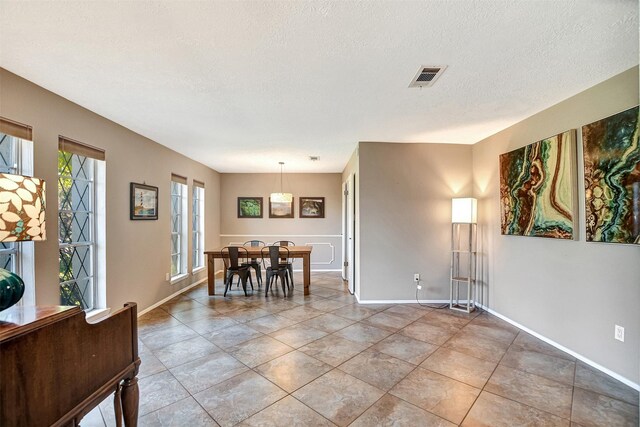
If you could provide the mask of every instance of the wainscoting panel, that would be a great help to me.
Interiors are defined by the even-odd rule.
[[[312,271],[342,271],[341,263],[342,259],[342,235],[241,235],[221,234],[221,243],[224,245],[242,245],[245,241],[252,240],[261,240],[268,244],[281,240],[287,240],[295,242],[298,246],[312,246],[313,248],[311,255],[311,267]],[[302,260],[296,259],[293,266],[297,270],[302,270]]]

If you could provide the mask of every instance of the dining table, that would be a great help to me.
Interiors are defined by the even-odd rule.
[[[282,246],[288,250],[288,258],[301,258],[303,261],[303,275],[304,295],[309,295],[309,288],[311,283],[310,264],[310,258],[312,250],[312,246]],[[215,259],[228,258],[228,253],[224,252],[222,247],[217,249],[203,252],[207,256],[208,276],[208,294],[212,296],[215,295]],[[249,258],[262,259],[262,246],[242,246],[247,250]],[[226,277],[226,266],[223,272],[223,277]]]

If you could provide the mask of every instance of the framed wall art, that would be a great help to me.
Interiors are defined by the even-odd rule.
[[[582,127],[582,132],[585,182],[586,240],[593,242],[640,244],[640,172],[639,107],[632,108]]]
[[[130,182],[130,220],[158,220],[158,187],[137,183]]]
[[[299,218],[325,218],[325,197],[300,197],[299,208]]]
[[[269,199],[269,218],[294,218],[294,197],[291,202],[272,202],[270,197]]]
[[[500,155],[500,187],[501,233],[505,235],[513,235],[570,239],[575,239],[576,178],[575,165],[575,130],[570,130],[510,152]]]
[[[263,218],[263,197],[237,197],[237,218]]]

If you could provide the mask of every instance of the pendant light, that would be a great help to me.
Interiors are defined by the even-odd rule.
[[[291,193],[283,193],[283,170],[284,162],[279,162],[280,166],[280,193],[271,193],[270,198],[271,202],[276,203],[291,203],[293,197]]]

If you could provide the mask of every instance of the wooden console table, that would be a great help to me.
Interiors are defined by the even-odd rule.
[[[138,406],[138,394],[137,375],[139,364],[137,334],[137,308],[135,303],[127,303],[124,307],[102,321],[92,324],[86,323],[85,314],[79,307],[47,306],[25,307],[13,307],[0,313],[0,425],[16,427],[63,426],[78,426],[82,418],[109,395],[113,392],[117,426],[121,426],[123,416],[125,427],[137,426]]]

